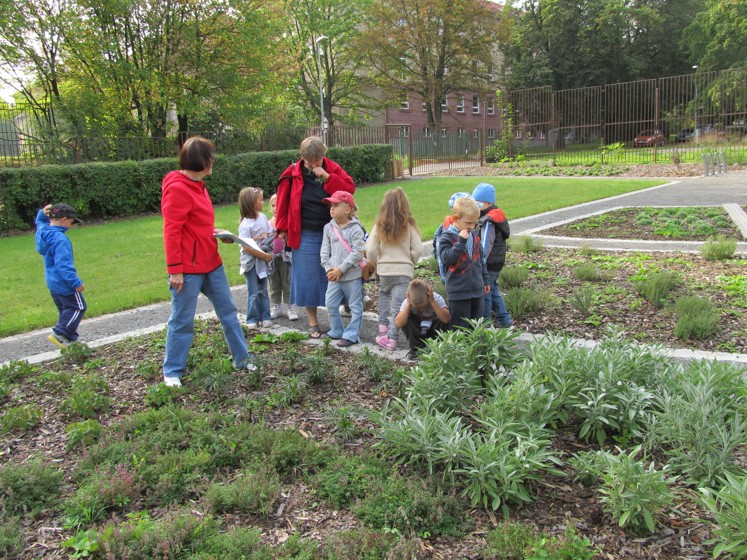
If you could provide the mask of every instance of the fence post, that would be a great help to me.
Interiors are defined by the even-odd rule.
[[[706,155],[705,153],[701,153],[702,158],[704,167],[704,175],[707,176],[709,175],[709,169],[707,160]]]
[[[412,138],[413,134],[413,130],[412,125],[406,125],[409,127],[408,142],[408,168],[410,177],[414,176],[413,175],[413,140]]]

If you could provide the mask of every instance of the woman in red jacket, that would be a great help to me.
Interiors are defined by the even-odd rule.
[[[355,188],[352,178],[335,162],[325,157],[327,149],[320,137],[308,137],[302,141],[300,148],[301,159],[287,168],[280,176],[277,193],[276,229],[279,237],[284,238],[293,252],[293,261],[290,292],[290,304],[305,307],[308,315],[310,336],[318,339],[321,335],[317,314],[317,307],[324,306],[327,283],[326,274],[321,265],[320,254],[324,227],[330,220],[329,206],[321,202],[338,190],[354,194]]]
[[[209,140],[192,136],[182,146],[179,157],[180,170],[171,172],[163,179],[161,207],[164,223],[163,227],[166,264],[171,292],[171,314],[167,326],[165,357],[163,367],[164,383],[169,386],[181,386],[180,380],[186,369],[188,353],[194,334],[194,318],[199,293],[205,294],[212,304],[219,319],[236,368],[255,369],[240,323],[214,235],[214,210],[204,180],[212,171],[214,160],[214,146]]]

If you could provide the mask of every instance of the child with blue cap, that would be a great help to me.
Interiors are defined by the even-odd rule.
[[[442,282],[445,286],[445,269],[441,261],[439,254],[439,238],[444,229],[448,228],[452,224],[453,220],[452,214],[448,214],[444,219],[443,223],[439,226],[434,235],[433,242],[434,256],[438,265],[439,273]],[[467,198],[471,197],[470,193],[464,192],[455,192],[449,199],[448,204],[450,210],[453,210],[455,201],[461,198]]]
[[[495,315],[495,325],[499,328],[507,328],[512,325],[512,321],[498,288],[498,279],[501,271],[505,264],[506,250],[506,241],[510,236],[510,228],[504,212],[496,206],[496,195],[494,186],[488,183],[479,183],[473,191],[472,196],[480,208],[480,217],[478,221],[478,229],[480,233],[480,239],[486,261],[491,290],[485,296],[484,317],[490,321],[491,315]]]

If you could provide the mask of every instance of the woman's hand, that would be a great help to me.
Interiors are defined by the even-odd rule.
[[[177,274],[169,274],[169,280],[170,286],[175,289],[178,294],[181,290],[184,283],[184,278],[182,272]]]
[[[329,173],[324,170],[321,166],[316,167],[312,168],[312,172],[316,175],[319,180],[324,183],[325,182],[329,179]]]

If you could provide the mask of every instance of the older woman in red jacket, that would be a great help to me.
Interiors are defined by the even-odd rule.
[[[287,244],[293,251],[293,261],[291,281],[290,303],[306,308],[309,322],[309,333],[314,338],[319,338],[321,334],[317,314],[317,307],[324,306],[327,283],[326,274],[321,265],[320,254],[324,227],[330,220],[329,207],[321,201],[337,191],[356,192],[353,180],[337,163],[325,157],[327,149],[320,137],[308,137],[302,141],[300,148],[301,159],[287,168],[280,176],[277,192],[276,228],[280,237],[285,239]]]

